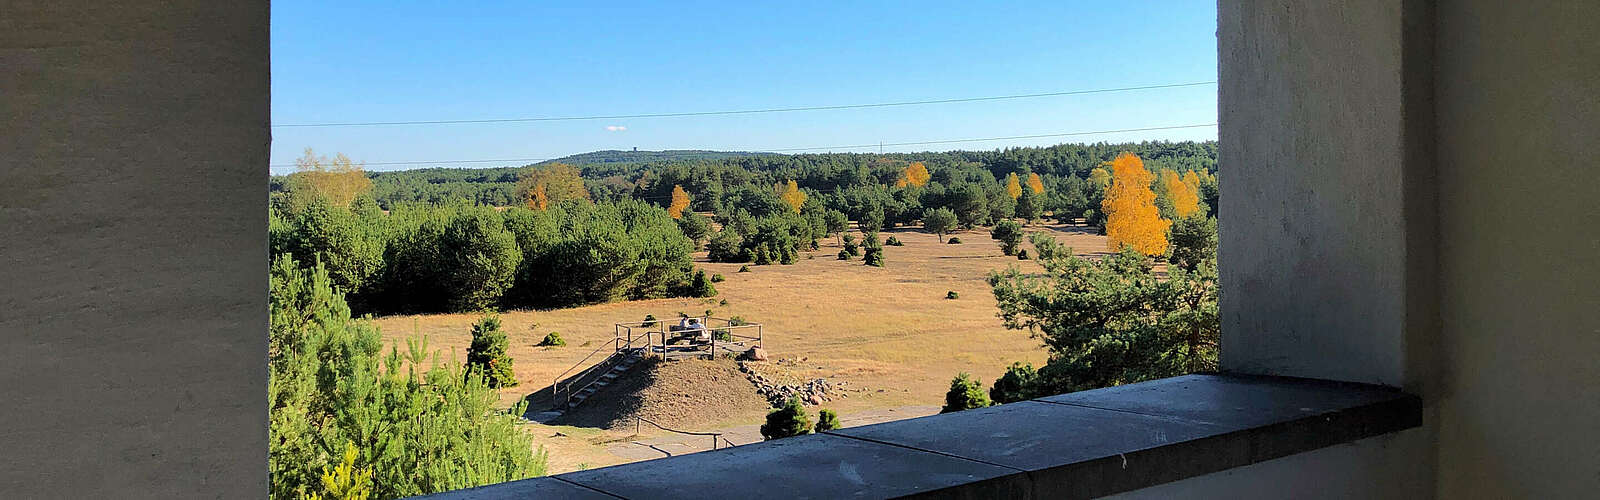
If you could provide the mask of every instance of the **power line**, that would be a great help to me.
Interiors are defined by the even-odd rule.
[[[453,164],[456,163],[486,163],[509,162],[538,162],[551,160],[555,158],[509,158],[505,159],[452,160],[420,161],[367,162],[361,162],[362,166],[405,165]],[[270,164],[269,168],[290,168],[298,166],[297,164]]]
[[[890,143],[882,143],[857,145],[767,149],[741,149],[737,151],[762,152],[787,152],[871,148],[880,148],[886,146],[904,146],[961,143],[1077,136],[1116,133],[1184,129],[1216,126],[1217,122],[1211,123],[1135,128],[1011,136]],[[548,161],[554,158],[512,158],[503,159],[449,160],[379,162],[364,163],[361,165],[416,165],[439,164]],[[269,168],[284,168],[295,167],[295,164],[271,164]]]
[[[1179,129],[1207,127],[1218,125],[1217,123],[1198,124],[1139,128],[1093,131],[997,137],[908,142],[894,143],[885,143],[858,145],[775,149],[767,149],[761,151],[768,152],[811,151],[819,150],[851,149],[893,146],[923,145],[1006,140],[1059,137],[1113,133]]]
[[[735,110],[610,115],[508,118],[494,119],[430,120],[371,122],[342,122],[274,124],[273,128],[310,127],[384,126],[500,123],[566,121],[701,116],[751,114],[850,109],[989,101],[1076,95],[1174,88],[1216,84],[1216,81],[1195,82],[1039,93],[916,101],[907,101],[859,104]]]

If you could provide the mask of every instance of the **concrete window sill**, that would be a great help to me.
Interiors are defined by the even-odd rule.
[[[830,432],[438,494],[428,498],[614,498],[645,499],[672,498],[1087,498],[1129,491],[1419,426],[1421,422],[1421,399],[1388,387],[1294,378],[1213,374],[1185,376],[1056,396],[974,410],[837,430]]]

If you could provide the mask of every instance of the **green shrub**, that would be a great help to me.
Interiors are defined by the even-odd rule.
[[[981,387],[981,382],[974,379],[967,373],[961,372],[952,381],[951,386],[946,396],[946,403],[939,413],[946,413],[990,406],[990,401],[986,393]]]
[[[994,226],[991,232],[991,237],[999,242],[1002,252],[1006,255],[1015,255],[1024,235],[1022,228],[1017,222],[1010,220],[1003,220]]]
[[[508,343],[507,335],[501,329],[501,322],[497,314],[487,311],[471,328],[471,342],[467,350],[465,371],[469,375],[481,376],[490,387],[511,387],[517,385],[513,371],[513,361],[507,353]]]
[[[837,260],[850,260],[851,256],[847,250],[841,249],[837,255]]]
[[[742,273],[750,272],[749,266],[747,265],[742,265],[738,270],[737,272]]]
[[[817,422],[813,430],[818,433],[841,428],[836,412],[830,409],[820,409]]]
[[[885,240],[884,244],[888,246],[904,246],[903,242],[895,236],[890,236]]]
[[[749,323],[741,316],[735,315],[729,318],[729,322],[730,326],[743,326]]]
[[[1037,393],[1038,373],[1030,363],[1017,362],[1012,364],[1001,378],[997,379],[989,391],[989,397],[997,404],[1010,403],[1030,399],[1043,395]]]
[[[947,240],[947,244],[961,244],[962,242],[959,237],[952,237]]]
[[[719,283],[725,281],[725,277],[720,273],[716,273],[711,276],[711,283]]]
[[[566,346],[567,344],[558,332],[552,331],[547,334],[537,346],[544,347],[559,347]]]
[[[947,291],[946,299],[954,300],[959,298],[959,293],[955,291]]]
[[[651,314],[647,314],[643,321],[641,326],[646,327],[650,327],[654,326],[658,323],[658,319]]]
[[[797,397],[792,397],[780,408],[775,409],[766,416],[766,423],[760,426],[760,432],[765,440],[770,440],[802,435],[810,433],[812,425],[802,404]]]
[[[1030,258],[1029,254],[1026,249],[1019,249],[1016,256],[1018,260],[1029,260]]]

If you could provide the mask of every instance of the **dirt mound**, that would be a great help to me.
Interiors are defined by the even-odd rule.
[[[613,383],[598,391],[577,408],[568,412],[553,422],[557,424],[612,429],[633,429],[635,417],[640,416],[667,427],[689,431],[760,422],[768,410],[767,403],[732,360],[688,360],[667,362],[653,359],[643,361]]]

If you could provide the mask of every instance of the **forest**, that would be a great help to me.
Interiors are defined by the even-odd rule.
[[[850,221],[867,234],[953,213],[956,225],[968,229],[1011,218],[1072,220],[1081,217],[1104,232],[1106,220],[1102,205],[1111,182],[1110,160],[1123,151],[1139,156],[1156,173],[1151,183],[1163,219],[1177,220],[1172,201],[1182,193],[1194,192],[1210,216],[1217,205],[1215,142],[1143,142],[929,153],[762,155],[694,151],[667,161],[610,161],[627,156],[587,154],[572,158],[596,163],[549,162],[519,168],[431,169],[370,173],[345,156],[319,157],[308,150],[297,173],[273,177],[269,185],[271,254],[289,254],[306,267],[320,261],[358,313],[436,312],[561,307],[627,299],[709,295],[714,288],[694,271],[689,254],[704,248],[714,261],[786,264],[820,239],[846,230]]]

